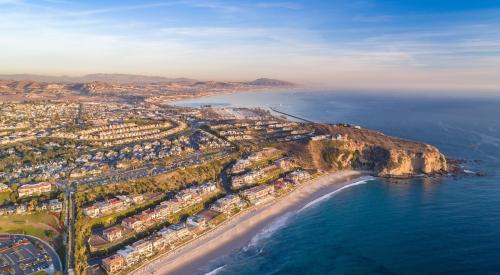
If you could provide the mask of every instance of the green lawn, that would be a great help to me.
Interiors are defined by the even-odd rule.
[[[37,213],[25,215],[17,215],[0,216],[0,233],[25,234],[32,235],[41,238],[45,240],[51,241],[58,236],[58,232],[53,230],[51,227],[59,228],[58,220],[53,216],[46,212]]]
[[[17,214],[5,216],[0,216],[0,226],[3,221],[7,221],[17,223],[42,223],[50,225],[54,227],[58,227],[58,220],[52,215],[47,212],[35,212],[37,213],[22,215]]]
[[[5,204],[6,203],[10,201],[9,196],[11,192],[12,191],[3,191],[5,192],[0,192],[0,206]]]

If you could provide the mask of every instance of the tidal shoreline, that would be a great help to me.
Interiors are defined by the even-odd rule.
[[[294,213],[308,207],[317,202],[327,198],[334,192],[356,184],[362,177],[371,174],[367,172],[363,172],[350,170],[333,173],[327,173],[301,185],[290,193],[271,202],[251,208],[233,217],[221,226],[175,250],[164,254],[135,270],[133,274],[200,274],[202,267],[206,267],[209,263],[221,258],[245,246],[260,232],[281,216],[288,213]]]

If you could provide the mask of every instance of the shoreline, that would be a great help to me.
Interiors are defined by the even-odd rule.
[[[277,93],[291,91],[299,91],[307,88],[303,86],[299,86],[295,87],[293,86],[291,87],[274,87],[256,88],[245,90],[234,90],[221,92],[201,94],[194,95],[190,95],[184,98],[175,99],[171,99],[165,100],[159,104],[179,106],[174,103],[185,101],[193,100],[198,99],[209,98],[228,95],[248,93],[253,93],[270,92]]]
[[[254,237],[280,217],[287,213],[295,213],[331,196],[332,192],[339,191],[347,187],[362,177],[371,174],[366,172],[348,170],[332,173],[327,173],[302,184],[288,194],[268,203],[252,207],[232,217],[225,223],[202,236],[189,242],[173,251],[160,255],[134,270],[131,274],[200,274],[200,267],[206,267],[209,263],[228,255],[250,243]]]

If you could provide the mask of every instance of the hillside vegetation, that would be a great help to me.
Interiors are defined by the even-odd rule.
[[[376,175],[386,177],[406,177],[423,174],[429,175],[447,173],[449,169],[446,157],[436,148],[430,145],[406,140],[385,135],[379,132],[366,129],[359,129],[338,125],[319,124],[315,126],[318,134],[340,134],[347,138],[340,141],[326,140],[299,142],[285,145],[281,145],[281,149],[287,150],[292,155],[298,159],[304,168],[316,169],[324,171],[349,169],[372,170]]]

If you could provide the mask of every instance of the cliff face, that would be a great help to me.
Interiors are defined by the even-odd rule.
[[[447,172],[447,165],[446,158],[435,148],[430,146],[423,152],[416,153],[412,152],[407,152],[400,150],[389,150],[389,159],[386,165],[381,166],[376,172],[381,176],[403,176],[419,174],[433,174]]]
[[[429,175],[446,173],[449,169],[445,156],[436,148],[430,145],[387,136],[379,132],[363,129],[331,125],[320,125],[316,131],[321,134],[340,134],[346,138],[340,141],[323,140],[306,142],[303,149],[296,150],[299,146],[295,145],[289,152],[295,152],[296,156],[302,159],[305,167],[323,170],[331,170],[354,169],[372,170],[376,175],[384,177],[408,177],[423,174]]]
[[[389,148],[362,142],[355,142],[353,147],[353,141],[347,141],[339,147],[349,148],[345,151],[353,155],[350,162],[343,162],[344,168],[347,167],[373,170],[378,176],[389,177],[404,177],[422,174],[427,174],[427,175],[444,173],[448,170],[446,158],[436,148],[429,145],[425,145],[419,148],[420,150],[399,148]]]

